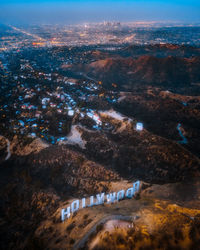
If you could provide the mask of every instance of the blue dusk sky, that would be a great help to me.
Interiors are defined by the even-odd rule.
[[[179,21],[187,23],[196,22],[200,22],[200,0],[125,0],[100,0],[102,1],[88,0],[85,1],[81,0],[38,0],[0,0],[0,22],[35,23],[60,23],[67,24],[87,22],[100,22],[105,20],[110,21],[165,21]]]

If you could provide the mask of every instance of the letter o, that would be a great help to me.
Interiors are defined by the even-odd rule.
[[[119,200],[124,198],[124,192],[125,194],[124,190],[120,190],[117,194],[117,201],[119,201]]]
[[[76,212],[79,208],[79,200],[76,200],[72,202],[71,207],[72,213]]]

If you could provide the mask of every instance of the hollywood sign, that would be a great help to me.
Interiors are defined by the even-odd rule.
[[[69,218],[71,215],[72,214],[82,208],[91,207],[97,205],[101,205],[105,203],[105,199],[106,201],[106,203],[109,204],[116,202],[125,198],[131,198],[139,191],[140,185],[140,181],[138,181],[132,184],[134,185],[126,190],[121,190],[116,193],[117,192],[110,193],[105,196],[105,193],[101,193],[96,195],[96,200],[94,196],[90,196],[89,203],[90,204],[86,204],[86,198],[82,198],[81,200],[76,200],[71,203],[67,208],[61,210],[61,221],[65,221],[64,220]]]

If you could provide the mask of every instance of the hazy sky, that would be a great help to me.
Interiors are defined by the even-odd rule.
[[[134,21],[138,20],[153,21],[163,20],[191,22],[200,22],[200,0],[125,0],[100,0],[102,1],[88,0],[85,1],[81,0],[39,0],[0,0],[0,22],[46,23],[65,23],[96,22],[105,20],[116,21]]]

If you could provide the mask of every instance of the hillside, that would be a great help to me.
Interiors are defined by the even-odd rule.
[[[164,58],[160,58],[152,56],[141,56],[137,59],[129,58],[124,58],[120,57],[116,58],[109,58],[102,60],[98,60],[88,65],[80,66],[80,70],[87,74],[87,75],[95,78],[95,79],[103,81],[104,86],[109,86],[113,83],[117,84],[119,89],[131,89],[135,85],[140,85],[142,84],[167,87],[188,86],[192,83],[200,83],[200,76],[198,68],[200,67],[200,57],[188,58],[181,58],[170,56]]]

